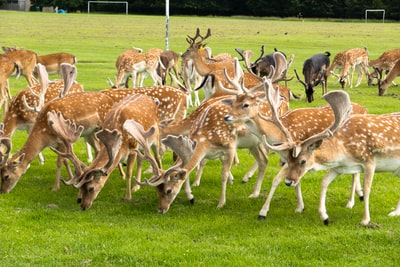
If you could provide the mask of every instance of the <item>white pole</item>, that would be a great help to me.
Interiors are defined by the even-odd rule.
[[[165,10],[166,14],[166,50],[169,50],[169,0],[166,0],[166,12]]]

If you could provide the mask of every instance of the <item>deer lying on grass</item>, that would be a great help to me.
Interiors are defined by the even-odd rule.
[[[5,111],[8,105],[8,101],[11,99],[11,95],[8,80],[10,76],[14,75],[18,77],[19,77],[20,73],[20,71],[19,66],[10,59],[4,55],[0,55],[0,108],[2,108],[4,112]]]
[[[36,64],[37,64],[37,54],[33,51],[14,48],[5,47],[3,46],[2,48],[5,53],[3,55],[7,57],[12,61],[17,64],[20,70],[20,74],[24,76],[25,76],[29,86],[33,86],[36,82],[33,76],[33,72]]]
[[[63,156],[67,156],[72,160],[75,167],[78,171],[73,179],[65,183],[71,185],[79,189],[81,199],[79,200],[82,211],[90,208],[93,202],[97,197],[114,168],[122,161],[127,160],[127,190],[125,199],[131,200],[131,178],[135,161],[139,146],[138,142],[129,134],[124,130],[123,126],[126,121],[132,120],[139,124],[150,132],[146,145],[153,145],[153,150],[156,160],[157,167],[161,169],[161,159],[159,155],[160,140],[159,135],[158,103],[151,97],[141,94],[135,94],[125,98],[115,105],[107,114],[104,120],[102,129],[96,133],[97,138],[101,141],[101,147],[95,159],[91,165],[81,169],[81,163],[73,152],[72,148],[68,148],[68,155],[60,153]],[[57,117],[53,115],[51,121],[52,126],[62,139],[64,139],[66,144],[70,144],[70,139],[77,135],[74,130],[78,128],[75,123],[65,120],[60,113]],[[136,174],[137,179],[140,180],[141,168],[138,168]]]
[[[396,77],[400,75],[400,61],[397,61],[384,80],[382,82],[382,75],[380,72],[378,80],[378,85],[379,93],[378,91],[379,96],[381,96],[385,94],[387,89],[392,82],[396,79]]]
[[[330,58],[329,60],[330,53],[325,51],[325,54],[317,54],[305,60],[303,65],[303,69],[304,81],[301,80],[295,68],[294,71],[297,79],[305,88],[306,98],[309,103],[313,102],[314,98],[314,93],[315,89],[314,89],[317,85],[321,83],[322,89],[322,95],[327,93],[327,89],[326,70],[330,63]]]
[[[48,124],[48,120],[47,113],[51,111],[61,112],[65,119],[69,119],[79,125],[83,125],[84,130],[81,136],[94,147],[97,153],[98,147],[94,138],[94,134],[101,126],[105,116],[114,104],[114,101],[108,95],[98,92],[83,92],[81,93],[69,94],[63,97],[54,100],[45,105],[38,115],[36,120],[32,127],[29,135],[25,143],[21,149],[13,155],[1,169],[1,186],[0,193],[8,193],[13,189],[21,177],[26,171],[31,161],[45,148],[49,146],[57,148],[61,151],[64,151],[63,144]],[[59,184],[60,178],[60,173],[56,173],[56,180],[55,185]]]
[[[77,63],[77,60],[75,56],[69,53],[61,52],[57,53],[55,53],[44,55],[39,55],[37,58],[37,64],[41,64],[44,65],[48,74],[59,74],[61,69],[61,64],[63,63],[67,63],[73,65]],[[37,77],[37,73],[35,69],[34,73]]]
[[[389,50],[382,53],[378,58],[373,60],[369,60],[368,65],[369,63],[369,67],[372,67],[374,71],[368,76],[368,84],[369,86],[373,85],[373,79],[379,79],[379,77],[382,77],[382,74],[385,70],[386,74],[393,68],[396,63],[400,58],[400,48],[396,48],[398,49]]]
[[[21,91],[14,96],[4,116],[3,122],[4,124],[4,136],[11,137],[16,130],[25,130],[29,133],[41,108],[47,103],[60,96],[60,94],[83,92],[83,87],[79,84],[75,83],[75,78],[77,74],[76,69],[74,66],[67,64],[63,64],[61,68],[63,79],[50,82],[48,79],[46,71],[43,65],[38,64],[39,76],[40,84],[38,84]],[[40,152],[39,157],[39,162],[43,165],[44,159]],[[54,186],[53,190],[57,190],[59,188]],[[89,154],[89,161],[91,161],[91,154]]]
[[[400,132],[400,114],[396,113],[380,115],[351,115],[351,106],[348,94],[343,91],[336,91],[324,96],[333,108],[335,116],[335,122],[329,127],[302,141],[288,138],[286,142],[278,145],[266,141],[267,146],[276,151],[287,151],[287,165],[286,184],[290,186],[296,186],[304,175],[309,171],[329,170],[322,180],[319,210],[320,216],[326,225],[329,224],[329,217],[326,210],[326,195],[329,184],[340,174],[364,173],[364,183],[363,187],[364,199],[364,214],[360,224],[369,227],[374,227],[378,225],[370,222],[369,199],[374,172],[392,172],[396,173],[399,168],[400,146],[398,133]],[[400,216],[400,200],[395,210],[391,212],[389,216]],[[275,121],[283,133],[288,131],[276,116]]]

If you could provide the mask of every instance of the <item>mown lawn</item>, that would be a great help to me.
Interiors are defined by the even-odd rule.
[[[400,239],[399,218],[387,216],[400,197],[398,178],[388,173],[375,175],[371,198],[371,219],[382,226],[378,229],[367,229],[359,226],[364,207],[358,200],[353,210],[345,209],[350,187],[350,176],[341,176],[329,187],[327,206],[332,223],[327,227],[321,222],[317,211],[322,173],[307,174],[301,182],[306,208],[302,214],[294,213],[296,200],[292,189],[281,185],[276,192],[267,219],[259,222],[257,216],[268,192],[272,178],[279,170],[277,157],[272,153],[263,185],[261,198],[248,199],[253,187],[253,180],[246,184],[241,183],[241,178],[254,161],[247,151],[239,151],[240,164],[231,168],[236,180],[227,190],[227,205],[221,209],[216,209],[220,193],[220,175],[221,165],[219,161],[209,161],[204,172],[201,186],[193,189],[196,200],[195,206],[189,203],[182,192],[165,215],[157,214],[157,196],[153,188],[143,188],[134,194],[131,202],[123,201],[125,182],[120,179],[117,170],[112,175],[89,211],[81,212],[76,202],[77,190],[63,185],[58,192],[51,192],[55,174],[55,154],[48,149],[44,151],[46,162],[42,167],[36,159],[10,194],[0,195],[0,266],[230,266],[399,266],[398,250]],[[64,51],[78,56],[78,80],[88,91],[108,88],[106,80],[115,76],[115,60],[120,53],[133,46],[142,48],[165,47],[165,18],[161,16],[62,14],[8,12],[0,11],[0,46],[19,46],[43,54]],[[188,45],[185,40],[187,35],[193,36],[198,26],[204,33],[208,27],[212,29],[212,35],[207,42],[215,54],[225,52],[235,55],[234,48],[253,49],[256,58],[262,44],[269,53],[276,47],[289,55],[294,53],[295,59],[289,75],[293,75],[293,68],[301,70],[304,59],[316,53],[330,51],[333,57],[337,52],[354,47],[368,47],[371,58],[376,58],[384,51],[398,47],[399,23],[366,23],[359,21],[329,21],[230,17],[170,17],[169,34],[170,49],[183,53]],[[368,87],[364,79],[359,88],[346,88],[352,100],[367,107],[370,113],[386,113],[399,111],[399,89],[392,87],[384,97],[377,97],[377,87]],[[325,105],[318,87],[314,102],[308,105],[305,101],[291,102],[291,108]],[[17,151],[24,143],[27,133],[17,132],[13,138],[13,152]],[[26,80],[11,78],[10,83],[13,94],[26,87]],[[288,85],[297,94],[304,94],[301,85],[293,79]],[[79,142],[76,148],[78,156],[85,158],[83,143]],[[331,77],[329,89],[338,89],[338,85]],[[166,165],[172,162],[170,153],[163,159]]]

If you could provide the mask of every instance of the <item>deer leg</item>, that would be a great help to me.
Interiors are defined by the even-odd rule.
[[[360,181],[360,173],[356,173],[358,174],[353,174],[351,191],[350,195],[346,208],[350,208],[350,209],[354,206],[355,200],[355,193],[357,193],[362,201],[363,195],[363,194]]]
[[[285,164],[274,178],[268,195],[265,202],[260,211],[258,217],[259,220],[264,219],[265,219],[269,210],[270,205],[271,201],[276,189],[281,182],[283,181],[287,174],[287,170],[288,170],[287,164]]]
[[[226,201],[226,193],[227,183],[229,176],[231,167],[236,153],[236,149],[232,149],[234,150],[230,151],[223,156],[221,160],[223,165],[222,170],[222,176],[221,174],[222,180],[222,186],[220,199],[217,208],[221,208],[225,205]]]
[[[263,179],[268,162],[268,159],[265,152],[260,145],[255,148],[252,148],[250,151],[256,159],[256,160],[258,167],[258,174],[256,182],[252,193],[249,197],[250,198],[256,198],[259,196],[262,184]]]
[[[88,142],[85,142],[86,149],[88,157],[88,163],[91,163],[93,161],[93,157],[92,153],[91,146]]]
[[[337,173],[331,169],[324,177],[321,184],[320,198],[319,209],[318,208],[321,220],[322,219],[325,225],[329,225],[329,217],[327,213],[326,206],[326,198],[327,190],[329,185],[338,175],[338,173]]]
[[[196,187],[200,185],[201,177],[205,166],[208,160],[205,158],[203,158],[200,162],[197,167],[196,177],[194,182],[192,184],[193,187]]]
[[[256,161],[251,167],[249,171],[245,174],[242,180],[243,183],[247,183],[249,180],[254,174],[258,167],[258,163]]]
[[[137,157],[136,160],[137,161],[136,174],[135,173],[136,178],[133,185],[132,190],[133,192],[137,192],[140,188],[140,185],[135,181],[141,181],[142,169],[143,164],[143,160],[139,157]]]
[[[361,223],[362,226],[372,227],[376,226],[370,223],[369,201],[369,200],[372,183],[375,169],[374,166],[367,166],[364,171],[364,184],[363,188],[364,198],[364,214]]]
[[[131,189],[131,180],[133,169],[134,164],[136,160],[137,153],[135,152],[128,156],[127,164],[126,179],[126,193],[125,200],[129,201],[133,198],[132,197],[131,193],[133,189],[133,191],[137,191],[140,187],[136,189],[134,188]],[[139,179],[140,181],[141,178],[137,171],[137,179]],[[138,160],[137,164],[139,165],[140,163],[141,166],[141,160]],[[139,169],[139,166],[138,167],[137,169]],[[136,187],[136,182],[135,185]]]

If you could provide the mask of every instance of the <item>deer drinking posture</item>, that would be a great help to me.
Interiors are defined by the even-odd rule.
[[[373,227],[377,225],[370,222],[369,199],[373,178],[375,172],[397,172],[400,166],[400,143],[399,139],[400,125],[400,113],[377,115],[350,115],[351,107],[348,94],[343,91],[335,91],[325,96],[326,100],[331,103],[335,116],[335,122],[329,127],[303,141],[286,139],[288,141],[280,145],[274,145],[266,142],[267,146],[276,151],[287,151],[287,164],[286,185],[296,186],[304,175],[309,171],[329,170],[322,180],[319,210],[320,216],[325,224],[329,224],[329,217],[326,210],[326,196],[328,185],[340,174],[364,173],[364,183],[363,187],[364,199],[364,214],[360,224],[364,226]],[[391,212],[389,216],[400,216],[400,200],[395,210]],[[278,119],[274,122],[280,125],[283,132],[287,131]]]
[[[5,165],[1,167],[1,186],[0,193],[8,193],[13,189],[21,177],[26,171],[31,161],[47,146],[59,147],[59,150],[63,151],[63,144],[48,124],[48,120],[47,113],[51,111],[56,111],[61,113],[65,119],[68,119],[79,125],[82,125],[84,129],[82,135],[85,139],[90,144],[98,151],[98,147],[93,137],[94,133],[101,127],[105,116],[114,103],[111,97],[99,92],[84,92],[80,93],[70,94],[64,97],[53,100],[43,107],[38,116],[23,147],[10,158]],[[56,183],[58,184],[60,179],[59,172],[56,175]]]

